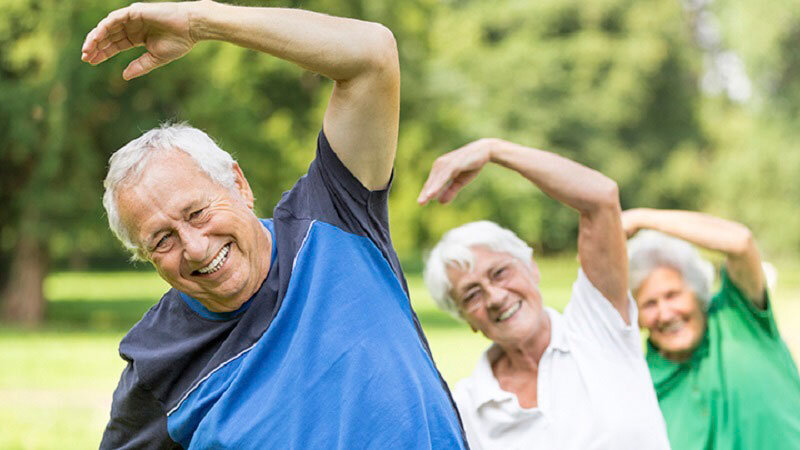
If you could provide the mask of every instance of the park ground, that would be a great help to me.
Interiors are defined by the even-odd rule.
[[[118,273],[55,273],[47,279],[46,292],[49,299],[47,324],[36,331],[0,326],[0,449],[77,449],[96,448],[108,416],[112,393],[124,364],[117,354],[118,343],[126,331],[160,296],[167,286],[153,272],[122,272]],[[428,295],[418,273],[409,276],[411,297],[427,335],[440,370],[451,385],[471,372],[475,362],[487,344],[486,339],[472,332],[464,325],[437,309]],[[800,357],[800,267],[796,261],[777,265],[779,272],[778,285],[772,297],[776,319],[783,336],[797,361]],[[560,310],[566,304],[577,269],[575,258],[551,258],[540,261],[543,277],[542,290],[545,303]]]

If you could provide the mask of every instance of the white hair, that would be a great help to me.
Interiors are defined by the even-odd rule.
[[[692,245],[685,241],[653,230],[644,230],[628,241],[629,270],[630,274],[629,280],[632,293],[636,292],[655,269],[662,267],[670,267],[678,272],[698,299],[704,311],[708,309],[710,302],[712,285],[714,280],[714,269],[712,264],[701,257],[699,253]]]
[[[430,253],[425,263],[424,280],[429,291],[438,306],[458,319],[462,320],[458,307],[450,294],[452,286],[447,274],[447,267],[457,267],[463,270],[471,271],[474,264],[474,255],[471,247],[482,246],[496,252],[502,252],[507,253],[525,264],[528,268],[533,268],[532,260],[533,250],[513,232],[490,221],[477,221],[460,226],[445,233],[439,242]]]
[[[109,159],[109,168],[104,183],[103,205],[106,211],[110,228],[116,236],[131,253],[133,260],[145,260],[143,251],[130,235],[129,231],[122,222],[117,205],[117,191],[121,184],[132,181],[139,177],[144,167],[151,157],[156,153],[179,150],[188,154],[198,165],[200,169],[223,187],[230,189],[235,186],[235,175],[232,169],[235,162],[231,155],[223,150],[205,133],[184,123],[171,124],[166,122],[159,127],[152,129],[115,152]]]

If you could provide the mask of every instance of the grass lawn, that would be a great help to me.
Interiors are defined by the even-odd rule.
[[[49,276],[45,291],[49,299],[47,324],[42,329],[28,330],[11,327],[0,327],[0,449],[77,449],[96,448],[107,419],[112,393],[124,364],[117,354],[117,344],[124,334],[159,297],[167,287],[154,273],[123,272],[119,273],[59,273]],[[428,295],[418,275],[410,275],[409,282],[413,302],[429,340],[439,368],[450,384],[470,373],[476,360],[488,343],[486,339],[470,331],[466,326],[437,309]],[[796,264],[778,265],[780,276],[773,303],[779,326],[796,359],[800,356],[800,267]],[[543,281],[541,287],[546,304],[561,310],[567,301],[577,268],[575,258],[559,258],[540,261]]]

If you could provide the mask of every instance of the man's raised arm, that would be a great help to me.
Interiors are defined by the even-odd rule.
[[[296,9],[239,7],[203,0],[195,2],[169,3],[137,3],[110,13],[87,36],[82,49],[82,59],[92,64],[98,64],[122,51],[138,46],[144,46],[147,52],[129,64],[123,73],[125,80],[141,76],[186,54],[200,40],[221,40],[263,52],[290,61],[334,80],[335,86],[324,119],[324,129],[329,142],[340,159],[364,186],[372,190],[384,188],[390,178],[396,147],[399,112],[399,65],[396,46],[392,33],[380,24],[330,16]]]

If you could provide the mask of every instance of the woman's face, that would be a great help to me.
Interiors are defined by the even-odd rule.
[[[457,305],[462,316],[474,331],[480,331],[488,338],[502,346],[518,345],[535,338],[543,332],[549,332],[546,313],[543,309],[541,295],[538,288],[539,276],[538,269],[535,264],[530,267],[521,262],[508,253],[496,252],[480,246],[472,247],[475,263],[470,271],[462,270],[457,267],[448,267],[447,272],[452,285],[451,294]]]
[[[639,311],[639,326],[649,330],[651,343],[668,359],[680,362],[687,360],[700,343],[706,328],[706,318],[695,295],[678,271],[669,267],[659,267],[652,272],[635,293]]]

